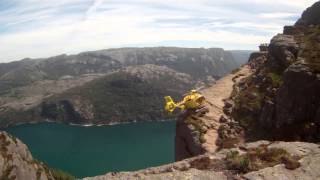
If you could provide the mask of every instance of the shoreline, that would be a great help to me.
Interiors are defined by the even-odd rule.
[[[4,130],[11,127],[16,127],[22,125],[29,125],[41,123],[52,123],[63,124],[71,126],[86,127],[97,127],[110,126],[126,124],[137,123],[154,122],[161,122],[176,121],[176,118],[169,118],[167,119],[159,120],[155,120],[135,121],[114,122],[106,123],[100,123],[94,124],[96,123],[82,124],[70,123],[66,122],[56,121],[48,120],[48,119],[41,121],[36,121],[24,122],[8,125],[4,127],[1,127],[0,130]]]

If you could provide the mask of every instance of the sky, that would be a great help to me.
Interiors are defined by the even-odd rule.
[[[306,8],[312,5],[317,0],[185,0],[0,0],[0,62],[8,62],[25,58],[34,58],[47,57],[62,54],[74,54],[85,51],[123,47],[142,47],[165,46],[192,47],[220,47],[226,49],[249,50],[256,50],[260,43],[269,42],[273,35],[282,32],[284,25],[292,25]]]

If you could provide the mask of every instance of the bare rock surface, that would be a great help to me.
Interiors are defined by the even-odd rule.
[[[19,139],[14,138],[5,132],[0,132],[0,144],[1,148],[0,159],[0,179],[5,179],[28,180],[52,180],[54,179],[50,172],[45,165],[38,161],[34,160],[31,154],[26,145],[22,143]]]
[[[299,21],[294,26],[285,26],[283,34],[278,34],[272,38],[265,51],[252,54],[248,63],[254,72],[253,74],[235,86],[233,95],[230,98],[234,105],[231,113],[232,119],[239,123],[245,130],[246,141],[255,141],[261,139],[292,141],[298,141],[319,142],[320,138],[320,78],[320,46],[318,38],[320,35],[320,2],[317,2],[305,11]],[[235,128],[227,128],[228,132]]]
[[[313,154],[315,155],[305,157],[300,160],[301,166],[300,168],[293,170],[286,169],[283,164],[278,165],[273,167],[266,168],[259,171],[249,173],[244,175],[244,179],[245,178],[249,180],[315,180],[320,178],[320,173],[318,169],[320,168],[320,153]]]
[[[296,23],[296,25],[300,26],[313,25],[320,24],[320,10],[319,12],[320,6],[320,2],[316,2],[314,5],[308,8],[303,12],[302,16]]]
[[[311,143],[299,142],[280,142],[259,141],[251,143],[248,143],[238,148],[224,149],[214,153],[208,153],[163,166],[155,167],[133,172],[127,172],[109,173],[104,175],[93,177],[84,178],[84,180],[138,180],[142,179],[147,180],[162,180],[171,179],[182,180],[186,179],[191,180],[226,180],[230,179],[247,180],[295,180],[314,180],[320,178],[320,171],[318,170],[320,167],[320,145]],[[234,152],[236,151],[242,154],[248,153],[246,149],[255,148],[266,145],[268,149],[281,149],[293,156],[298,156],[302,158],[299,161],[300,167],[291,170],[286,168],[284,163],[280,163],[273,166],[260,169],[259,170],[246,173],[239,173],[226,165],[226,158],[230,152]]]
[[[89,179],[98,180],[149,180],[167,180],[171,179],[178,180],[227,180],[227,175],[226,177],[223,173],[217,172],[215,172],[203,171],[195,169],[189,169],[191,170],[183,171],[179,171],[169,172],[158,174],[151,174],[147,175],[141,174],[136,174],[132,176],[131,173],[121,173],[118,175],[112,175],[100,176],[93,178],[86,178],[83,180],[91,180]]]

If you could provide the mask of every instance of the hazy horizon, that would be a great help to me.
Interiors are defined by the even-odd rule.
[[[8,61],[1,61],[1,58],[0,60],[0,64],[3,63],[7,63],[24,60],[27,59],[44,59],[57,56],[65,55],[69,56],[70,55],[77,55],[81,53],[87,52],[91,52],[103,50],[121,49],[130,48],[159,48],[163,47],[174,48],[196,48],[194,49],[201,48],[207,49],[214,48],[222,48],[220,47],[192,47],[174,46],[140,46],[142,47],[136,46],[126,46],[124,47],[111,47],[109,48],[84,51],[82,51],[74,53],[62,53],[49,56],[37,57],[26,57],[19,59]],[[223,49],[226,51],[258,51],[258,45],[256,49]]]

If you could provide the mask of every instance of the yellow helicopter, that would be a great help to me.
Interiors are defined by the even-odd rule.
[[[191,90],[183,99],[183,100],[177,103],[176,104],[170,96],[166,96],[164,97],[165,101],[165,111],[170,114],[177,108],[180,108],[181,110],[190,109],[197,109],[199,108],[206,102],[205,97],[196,90]]]

